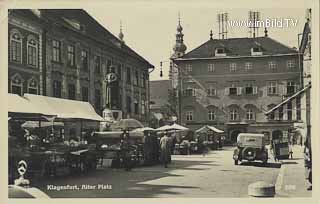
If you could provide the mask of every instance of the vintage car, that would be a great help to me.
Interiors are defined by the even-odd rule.
[[[240,133],[237,138],[237,147],[234,151],[233,157],[235,166],[239,164],[237,163],[242,161],[245,160],[249,161],[260,160],[265,164],[267,163],[268,159],[268,151],[266,147],[265,146],[265,139],[264,134],[250,133]]]

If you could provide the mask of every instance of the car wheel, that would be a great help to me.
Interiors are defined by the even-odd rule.
[[[238,165],[238,160],[234,160],[234,164],[237,165]]]

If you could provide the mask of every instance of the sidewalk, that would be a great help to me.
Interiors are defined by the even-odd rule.
[[[312,191],[308,191],[307,189],[309,185],[308,181],[305,178],[304,160],[303,155],[303,147],[301,146],[295,145],[293,148],[293,159],[283,160],[281,160],[281,168],[277,179],[276,186],[276,196],[279,197],[311,197],[312,195]]]

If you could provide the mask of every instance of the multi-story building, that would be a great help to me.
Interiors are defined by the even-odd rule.
[[[102,114],[103,109],[121,110],[124,118],[135,118],[141,121],[146,121],[149,113],[149,69],[155,67],[125,44],[121,28],[118,38],[114,36],[85,11],[80,9],[59,9],[37,10],[19,9],[11,11],[9,17],[9,92],[21,94],[30,93],[75,100],[88,101],[93,105],[97,113]],[[107,82],[106,77],[107,73],[115,73],[116,77],[111,84]]]
[[[207,124],[215,126],[225,131],[227,140],[235,143],[238,133],[243,132],[260,132],[266,134],[269,138],[272,136],[287,136],[292,128],[292,123],[287,122],[293,120],[294,115],[300,115],[299,111],[286,111],[285,109],[292,110],[289,106],[284,108],[281,113],[276,115],[272,114],[267,118],[265,113],[286,98],[297,92],[302,84],[302,80],[301,65],[298,51],[270,38],[266,29],[264,37],[246,38],[214,39],[211,31],[209,40],[198,47],[184,54],[185,48],[180,56],[173,57],[173,61],[178,70],[178,82],[176,83],[180,94],[179,105],[179,118],[181,123],[192,129],[196,129]],[[180,39],[178,34],[182,29],[177,33],[177,43]],[[291,108],[299,105],[297,104],[291,104]]]
[[[303,57],[302,58],[302,65],[303,87],[296,93],[290,97],[285,100],[281,102],[271,109],[266,113],[267,116],[274,115],[278,115],[284,109],[290,112],[290,106],[293,113],[296,112],[300,114],[293,114],[292,120],[287,120],[290,118],[283,118],[289,122],[293,123],[294,131],[292,135],[299,144],[303,144],[306,138],[311,136],[311,74],[312,67],[311,60],[311,9],[306,9],[306,22],[302,34],[299,34],[299,39],[302,35],[299,47],[299,51]],[[291,105],[296,103],[296,106]]]

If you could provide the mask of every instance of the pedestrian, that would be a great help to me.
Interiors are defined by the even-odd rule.
[[[203,149],[202,153],[203,157],[207,155],[209,151],[208,142],[209,141],[203,141],[202,145],[203,143]]]
[[[165,133],[163,137],[160,140],[161,159],[161,161],[165,168],[169,167],[168,166],[169,161],[171,156],[171,149],[170,142],[170,138],[169,138],[167,133]]]
[[[127,132],[128,131],[124,131],[122,137],[122,139],[120,143],[121,156],[122,160],[123,167],[124,167],[126,171],[130,171],[132,169],[131,162],[130,146],[129,141],[129,136]]]
[[[310,135],[308,135],[304,144],[304,155],[305,175],[307,180],[309,181],[310,185],[307,189],[308,190],[312,190],[312,158],[311,143],[311,139]]]
[[[289,158],[292,159],[293,159],[293,138],[291,137],[289,141]]]

